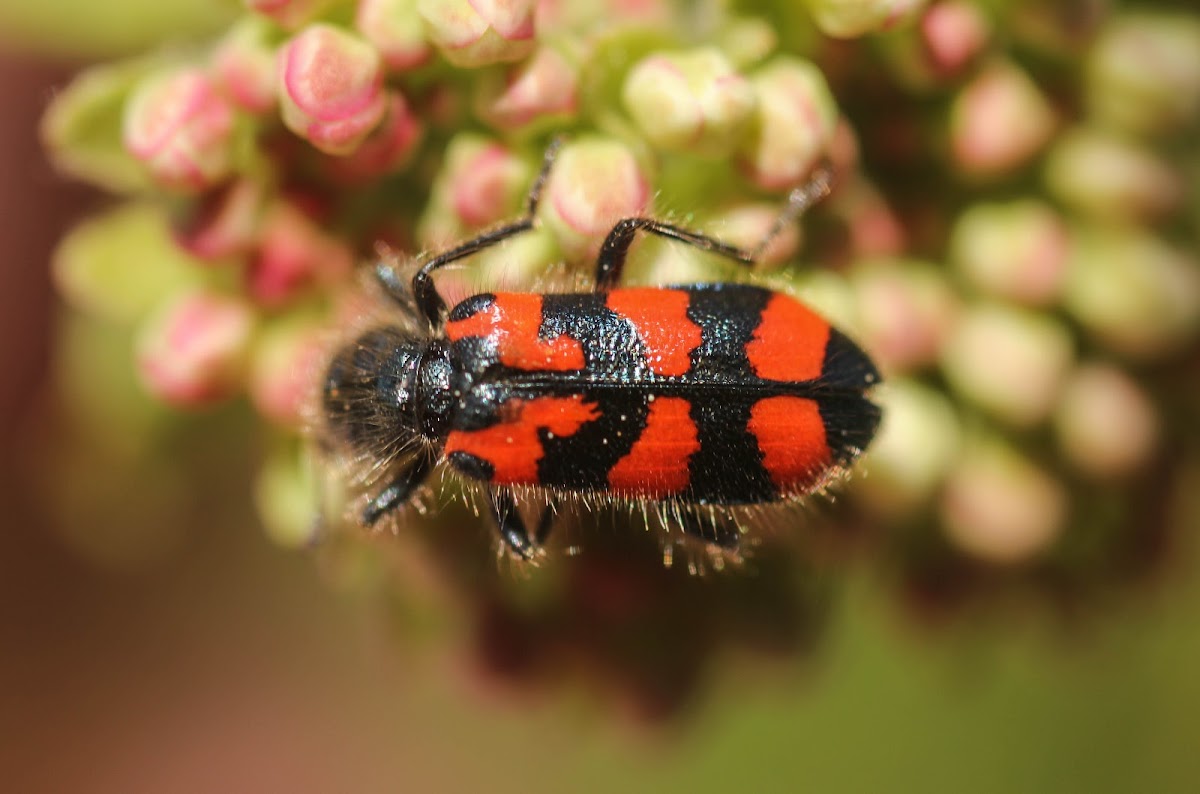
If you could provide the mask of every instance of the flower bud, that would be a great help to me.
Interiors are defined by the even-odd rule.
[[[512,218],[518,214],[535,174],[534,166],[509,148],[486,137],[471,133],[460,133],[451,140],[446,149],[442,168],[435,181],[429,202],[419,224],[417,238],[424,249],[439,249],[458,243],[467,234]]]
[[[252,299],[261,306],[275,308],[285,305],[316,285],[330,286],[345,280],[353,269],[354,254],[346,243],[329,235],[296,205],[287,201],[281,201],[268,211],[263,222],[259,250],[246,272],[247,290]]]
[[[735,144],[754,111],[756,98],[750,83],[739,74],[720,51],[711,47],[684,52],[654,54],[642,60],[631,69],[624,83],[622,97],[624,105],[639,128],[655,147],[672,151],[689,151],[715,157],[727,154]]]
[[[289,30],[294,29],[314,18],[329,4],[332,0],[243,0],[248,9],[269,18],[281,26]]]
[[[924,0],[807,0],[807,5],[821,31],[827,35],[836,38],[851,38],[894,26],[913,13],[924,4]]]
[[[378,54],[367,42],[344,30],[324,24],[310,26],[290,40],[281,50],[278,69],[283,121],[292,131],[326,153],[343,156],[353,151],[381,121],[387,109],[386,97],[382,89],[382,63]]]
[[[940,513],[945,533],[953,543],[965,552],[986,562],[998,564],[1016,564],[1031,560],[1051,546],[1064,530],[1070,505],[1068,495],[1062,483],[998,439],[974,439],[951,470],[940,500]]]
[[[530,58],[512,69],[504,83],[490,86],[485,83],[476,103],[479,116],[496,128],[506,130],[520,130],[526,134],[544,128],[560,128],[574,118],[578,107],[578,67],[554,47],[542,46]]]
[[[237,107],[252,114],[263,114],[273,109],[277,100],[276,58],[275,49],[271,42],[269,24],[251,16],[239,23],[216,45],[212,57],[212,68],[216,82]]]
[[[929,365],[936,361],[944,342],[954,325],[959,308],[956,296],[940,270],[924,263],[885,260],[881,263],[859,266],[852,275],[852,284],[857,300],[858,327],[863,343],[886,373],[896,373]]]
[[[1156,219],[1168,214],[1180,207],[1186,193],[1183,176],[1149,150],[1125,138],[1090,127],[1080,127],[1059,138],[1049,156],[1046,165],[1046,181],[1050,190],[1060,199],[1078,209],[1106,219]]]
[[[781,213],[781,205],[777,202],[746,202],[726,207],[710,217],[703,227],[705,231],[724,242],[749,250],[755,249],[773,228]],[[757,269],[766,270],[790,262],[796,255],[800,247],[801,233],[799,224],[793,222],[780,231],[758,258]]]
[[[1005,204],[981,204],[968,208],[955,223],[950,235],[950,257],[957,269],[970,284],[996,296],[1035,306],[1044,306],[1055,302],[1061,294],[1070,255],[1070,237],[1064,223],[1054,210],[1037,199],[1027,199]]]
[[[970,64],[984,49],[991,34],[990,23],[978,5],[962,0],[947,0],[935,3],[926,10],[920,19],[920,34],[929,64],[937,74],[944,76],[958,74]]]
[[[1158,444],[1160,436],[1159,420],[1153,404],[1144,391],[1121,368],[1104,364],[1089,364],[1080,367],[1071,375],[1055,414],[1055,426],[1059,443],[1065,457],[1079,470],[1099,478],[1118,477],[1132,473],[1148,461]]]
[[[1153,134],[1180,129],[1200,119],[1200,22],[1193,13],[1125,13],[1111,18],[1090,50],[1087,63],[1086,93],[1089,108],[1094,118],[1109,126],[1137,134]]]
[[[518,61],[528,56],[533,50],[535,41],[534,0],[417,0],[418,12],[425,21],[426,33],[449,63],[460,67],[471,68],[497,63]]]
[[[188,217],[176,219],[173,230],[176,242],[186,251],[207,262],[214,262],[245,253],[252,248],[257,239],[265,195],[265,186],[259,179],[246,178],[235,180],[211,192],[190,207]]]
[[[855,492],[864,494],[875,508],[890,515],[915,510],[937,490],[956,463],[961,444],[961,431],[954,407],[941,393],[916,381],[900,378],[887,381],[874,395],[884,410],[879,432],[859,465],[867,476],[854,483]]]
[[[257,476],[254,496],[259,517],[270,540],[285,548],[297,549],[307,547],[319,540],[318,533],[321,527],[319,516],[326,505],[322,504],[325,484],[318,475],[301,444],[283,444],[268,454]]]
[[[248,388],[252,404],[263,417],[284,428],[300,430],[306,420],[307,407],[313,397],[313,384],[319,381],[319,369],[327,357],[324,334],[316,323],[300,318],[277,323],[259,335],[250,358]]]
[[[232,396],[241,389],[247,350],[254,328],[254,315],[249,306],[238,299],[206,291],[190,291],[170,300],[151,316],[139,333],[136,344],[136,363],[141,380],[150,393],[168,404],[184,408],[204,406]]]
[[[433,51],[425,38],[424,23],[417,7],[417,0],[359,0],[354,23],[360,34],[378,50],[388,69],[397,72],[413,69],[427,63]]]
[[[951,144],[957,164],[968,173],[984,176],[1001,174],[1019,167],[1032,158],[1050,139],[1057,123],[1055,113],[1041,92],[1025,73],[1012,64],[1000,62],[987,67],[965,86],[953,104],[950,121]]]
[[[833,139],[837,124],[838,110],[823,76],[814,64],[789,56],[775,58],[752,76],[751,81],[757,96],[756,130],[744,138],[739,151],[739,160],[751,180],[766,190],[782,191],[799,184],[807,177]]]
[[[878,190],[865,180],[857,179],[840,188],[830,209],[845,223],[850,237],[851,252],[855,258],[871,258],[899,256],[907,246],[906,231],[892,208]]]
[[[125,109],[123,138],[126,149],[146,166],[153,178],[164,187],[197,192],[213,185],[228,176],[232,167],[234,114],[227,100],[219,94],[207,76],[198,69],[183,69],[149,77],[136,88]]]
[[[387,113],[378,127],[348,156],[329,158],[325,163],[326,171],[334,180],[344,184],[359,184],[382,178],[401,169],[408,164],[420,144],[424,131],[421,122],[398,91],[389,91],[387,97]]]
[[[1150,357],[1174,351],[1194,337],[1200,325],[1200,266],[1193,256],[1173,248],[1152,234],[1133,229],[1108,226],[1081,229],[1077,234],[1068,272],[1064,301],[1066,310],[1101,343],[1122,354],[1140,357]]]
[[[644,214],[650,201],[649,186],[632,152],[622,144],[612,139],[588,138],[570,142],[563,147],[548,178],[539,212],[547,226],[554,234],[567,260],[577,262],[594,260],[605,237],[619,219]]]
[[[943,372],[953,389],[1007,423],[1022,427],[1035,425],[1047,417],[1058,399],[1067,373],[1073,361],[1073,342],[1069,331],[1055,319],[1031,311],[998,305],[971,306],[963,315],[946,344],[941,358]]]

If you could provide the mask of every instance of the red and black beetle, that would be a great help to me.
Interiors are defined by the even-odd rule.
[[[519,558],[532,559],[548,534],[555,499],[570,494],[671,504],[683,530],[727,550],[737,548],[739,531],[698,519],[701,511],[782,501],[813,492],[844,471],[870,443],[881,413],[866,395],[880,375],[865,353],[815,312],[788,296],[752,285],[723,283],[647,288],[617,288],[629,246],[638,232],[649,232],[750,264],[782,228],[829,191],[830,171],[823,165],[806,185],[792,192],[788,206],[765,240],[751,252],[652,218],[634,217],[616,223],[598,253],[593,292],[569,294],[487,293],[470,296],[449,310],[434,284],[433,271],[534,227],[539,196],[558,147],[549,147],[521,220],[484,234],[423,263],[408,285],[384,262],[374,274],[399,312],[395,323],[374,327],[337,352],[323,379],[323,408],[327,440],[356,454],[373,456],[386,475],[358,518],[367,527],[402,506],[439,463],[482,485],[503,545]],[[514,490],[541,489],[550,502],[532,536],[518,510]]]

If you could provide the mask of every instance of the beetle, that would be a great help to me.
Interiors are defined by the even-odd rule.
[[[357,521],[366,528],[403,507],[440,463],[481,487],[503,548],[519,559],[534,560],[546,539],[559,501],[567,495],[669,505],[685,532],[719,549],[737,552],[740,530],[701,518],[705,512],[786,501],[818,490],[849,468],[875,435],[881,412],[867,394],[880,379],[875,365],[857,345],[810,308],[787,295],[749,284],[721,283],[649,287],[619,287],[626,255],[636,235],[644,232],[684,243],[751,266],[780,231],[831,189],[831,171],[826,163],[789,196],[788,204],[760,245],[750,251],[648,216],[618,220],[600,246],[590,293],[478,293],[449,308],[433,281],[434,271],[535,227],[537,205],[560,143],[556,140],[547,150],[519,218],[426,260],[407,283],[387,261],[375,265],[374,276],[395,312],[336,352],[323,377],[322,409],[326,434],[336,449],[368,462],[383,485],[367,498]],[[532,533],[518,510],[518,492],[537,489],[548,503]]]

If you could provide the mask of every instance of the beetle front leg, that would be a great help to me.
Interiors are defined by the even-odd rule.
[[[375,526],[384,516],[400,508],[431,473],[435,464],[435,459],[429,454],[421,453],[405,468],[400,471],[363,509],[360,519],[361,524],[368,528]]]

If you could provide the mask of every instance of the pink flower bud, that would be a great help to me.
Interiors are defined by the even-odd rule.
[[[1128,139],[1093,127],[1080,127],[1060,137],[1046,162],[1046,180],[1051,191],[1060,199],[1078,209],[1105,219],[1120,220],[1134,219],[1152,220],[1171,214],[1183,203],[1187,191],[1184,175],[1159,157],[1155,152]]]
[[[936,361],[957,318],[959,303],[940,270],[921,263],[886,260],[882,263],[858,267],[852,276],[857,305],[858,329],[864,345],[887,373],[896,373],[926,366]]]
[[[960,0],[948,0],[931,5],[920,18],[920,33],[930,65],[940,75],[952,75],[960,72],[984,50],[991,32],[989,21],[977,4]]]
[[[1008,424],[1030,428],[1047,418],[1057,401],[1074,356],[1072,336],[1066,327],[1051,317],[1026,310],[999,305],[975,305],[965,312],[942,351],[942,370],[953,389]]]
[[[327,154],[344,155],[354,151],[384,117],[387,107],[382,85],[383,68],[379,55],[367,42],[344,30],[325,24],[317,24],[307,28],[288,42],[280,52],[279,77],[283,120],[290,129]]]
[[[649,187],[632,152],[622,144],[610,139],[593,138],[574,141],[564,146],[549,176],[539,214],[557,239],[567,259],[572,262],[589,261],[594,259],[604,238],[619,219],[644,214],[650,199]]]
[[[275,50],[269,40],[269,24],[255,18],[247,18],[237,25],[217,44],[212,57],[212,68],[216,81],[237,107],[254,114],[263,114],[273,109],[277,100],[276,57]]]
[[[245,253],[251,249],[257,239],[265,195],[265,187],[259,179],[246,178],[233,181],[207,194],[191,208],[188,216],[175,222],[173,229],[176,241],[185,250],[197,257],[210,262]]]
[[[950,237],[951,260],[970,283],[992,294],[1034,306],[1044,306],[1057,300],[1061,295],[1071,251],[1068,231],[1061,218],[1047,205],[1033,198],[1007,204],[984,204],[973,206],[963,213],[955,224]]]
[[[479,228],[496,223],[514,214],[528,190],[528,184],[533,175],[529,166],[512,152],[498,144],[489,144],[473,152],[455,152],[456,158],[450,161],[450,198],[453,211],[467,228]]]
[[[838,189],[831,208],[845,224],[850,235],[851,251],[856,258],[872,258],[896,256],[902,254],[907,244],[906,231],[893,210],[882,195],[871,184],[860,178],[850,182],[843,188]]]
[[[561,127],[574,117],[578,103],[578,67],[553,47],[543,46],[537,50],[533,56],[510,71],[503,85],[490,90],[485,87],[477,104],[479,115],[494,127],[506,130],[521,130],[527,133],[534,129],[530,125],[537,123],[536,129]]]
[[[424,20],[429,38],[449,62],[457,66],[470,68],[497,63],[518,61],[528,56],[533,51],[535,32],[534,13],[536,0],[418,0],[418,11]]]
[[[426,63],[433,52],[425,38],[424,23],[418,11],[416,0],[359,0],[355,20],[356,27],[363,37],[379,51],[388,69],[398,72],[413,69]]]
[[[1065,455],[1080,471],[1103,479],[1131,474],[1148,461],[1158,445],[1160,437],[1160,423],[1154,406],[1144,391],[1122,369],[1106,364],[1090,364],[1079,367],[1070,377],[1055,416],[1055,425],[1060,446]]]
[[[983,176],[1003,173],[1024,165],[1049,141],[1057,124],[1056,114],[1038,88],[1025,73],[1009,63],[994,63],[973,79],[956,99],[951,114],[951,142],[955,159],[966,172]]]
[[[986,562],[1000,564],[1016,564],[1028,561],[1044,551],[1060,536],[1065,527],[1070,505],[1068,494],[1062,484],[1032,462],[995,439],[977,439],[968,446],[965,453],[953,468],[942,494],[940,511],[945,531],[952,542],[965,552]]]
[[[170,301],[153,314],[139,333],[136,345],[136,362],[142,382],[154,396],[174,406],[187,408],[208,405],[231,396],[241,389],[246,352],[254,329],[254,316],[250,307],[240,300],[215,293],[197,291],[183,294]]]
[[[836,104],[820,71],[811,63],[786,55],[775,59],[752,76],[751,81],[757,96],[757,130],[744,140],[739,152],[739,161],[751,179],[764,189],[781,191],[802,183],[834,138],[838,116]]]
[[[154,179],[164,187],[192,191],[202,190],[215,184],[227,176],[232,166],[232,138],[234,115],[231,106],[215,89],[207,76],[198,69],[184,69],[153,76],[139,85],[131,97],[125,110],[123,136],[126,149],[146,166]]]
[[[624,83],[622,95],[624,105],[639,128],[652,144],[661,149],[694,151],[711,156],[725,155],[732,149],[755,109],[756,95],[749,82],[734,70],[733,66],[718,49],[706,48],[686,52],[654,54],[644,59],[631,69]]]
[[[809,9],[822,32],[834,38],[850,38],[894,26],[921,7],[926,0],[808,0]]]
[[[388,93],[388,111],[383,121],[351,155],[331,158],[326,162],[326,172],[336,181],[346,184],[357,184],[381,178],[397,171],[409,163],[423,136],[423,126],[399,92],[393,91]]]
[[[331,286],[347,278],[353,268],[354,254],[346,243],[328,235],[311,218],[291,202],[280,202],[268,211],[263,223],[259,250],[247,272],[247,291],[258,304],[271,309],[285,305],[316,285]]]
[[[290,30],[294,29],[316,17],[319,12],[332,1],[330,0],[242,0],[248,9],[271,19],[281,26]]]
[[[314,395],[313,384],[317,382],[319,370],[327,357],[324,335],[316,324],[300,319],[279,323],[260,334],[250,359],[249,376],[249,395],[254,406],[263,417],[280,426],[295,430],[301,429],[306,421],[306,411]]]

